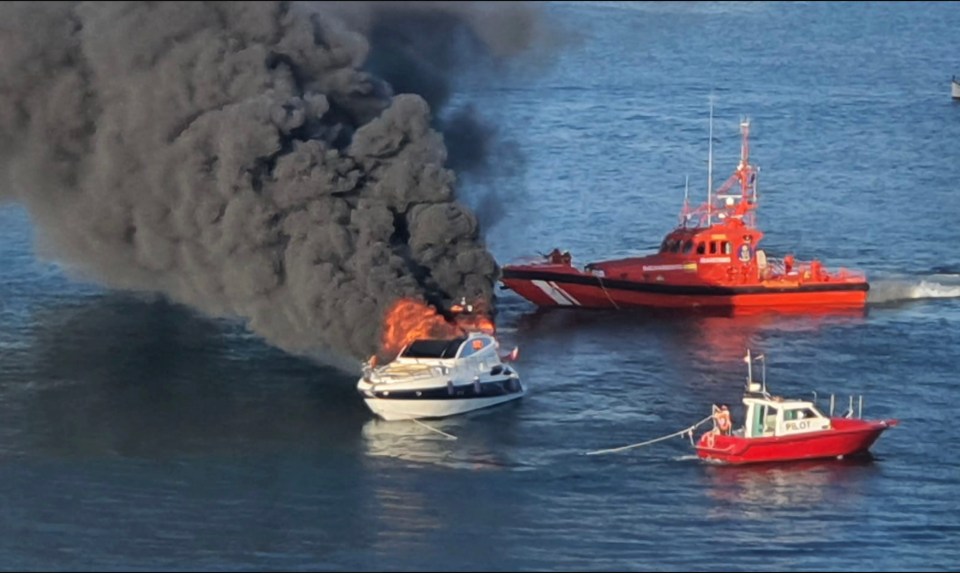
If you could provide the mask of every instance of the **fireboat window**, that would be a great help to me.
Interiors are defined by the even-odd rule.
[[[416,340],[407,347],[402,354],[403,357],[414,358],[454,358],[461,345],[466,339],[462,338],[449,340],[427,339]]]
[[[701,255],[705,254],[705,249],[706,245],[703,241],[699,241],[701,242],[698,242],[696,252]]]
[[[693,246],[693,241],[688,239],[684,242],[682,250],[683,254],[687,254],[692,250]]]
[[[681,244],[680,240],[673,240],[672,242],[671,240],[670,251],[672,253],[676,253],[679,251]]]
[[[723,249],[723,254],[729,255],[732,251],[731,248],[731,244],[727,241],[723,241],[722,245]]]
[[[711,241],[709,250],[710,254],[716,254],[717,252],[717,245],[716,241]]]

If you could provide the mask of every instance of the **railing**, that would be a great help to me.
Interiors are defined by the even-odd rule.
[[[767,263],[765,274],[767,278],[776,277],[794,277],[799,281],[822,280],[826,278],[833,280],[865,279],[865,273],[841,267],[833,272],[820,265],[819,276],[815,276],[812,261],[796,262],[788,272],[783,258],[772,257],[768,255],[766,259]]]
[[[786,274],[785,267],[783,259],[771,257],[768,255],[766,258],[766,268],[773,274],[777,274],[782,275]]]
[[[848,407],[843,416],[845,418],[852,418],[854,414],[854,395],[848,395]],[[857,395],[858,401],[858,408],[856,412],[858,419],[862,419],[863,403],[863,394]],[[829,417],[834,417],[836,398],[835,394],[830,394],[830,398]],[[816,404],[817,400],[817,396],[814,391],[814,403]]]

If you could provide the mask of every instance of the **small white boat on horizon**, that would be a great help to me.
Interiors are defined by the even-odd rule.
[[[497,405],[523,397],[526,392],[515,369],[502,361],[498,351],[499,345],[494,336],[472,331],[468,336],[450,339],[422,339],[414,341],[404,348],[396,359],[380,367],[366,367],[356,388],[372,412],[386,420],[398,420],[443,418]]]
[[[956,76],[953,76],[951,82],[951,94],[953,99],[960,100],[960,80],[958,80]]]

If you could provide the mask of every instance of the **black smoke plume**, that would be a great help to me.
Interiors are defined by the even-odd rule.
[[[477,218],[456,198],[454,169],[482,171],[489,153],[483,147],[495,132],[466,109],[444,116],[455,76],[471,61],[492,65],[529,48],[537,26],[536,8],[498,3],[406,3],[146,2],[59,3],[7,2],[0,7],[0,198],[23,203],[35,224],[40,254],[62,262],[77,275],[120,289],[155,292],[212,316],[239,317],[268,341],[291,352],[330,351],[361,358],[374,352],[384,310],[399,296],[419,296],[441,307],[462,296],[490,301],[497,268],[483,242]]]

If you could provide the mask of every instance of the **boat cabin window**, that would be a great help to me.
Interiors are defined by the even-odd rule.
[[[716,254],[717,252],[717,242],[712,240],[709,244],[709,250],[710,254]]]
[[[472,355],[489,346],[493,342],[487,338],[474,338],[463,343],[459,356],[461,359]]]
[[[688,239],[684,242],[682,251],[684,255],[690,253],[693,248],[693,241]]]
[[[731,254],[732,250],[731,249],[731,244],[727,241],[723,241],[722,246],[723,250],[723,254],[727,254],[727,255]]]
[[[445,340],[437,339],[422,339],[412,342],[403,352],[400,356],[410,358],[454,358],[458,350],[466,339],[463,338]]]
[[[774,435],[776,427],[778,409],[771,406],[758,404],[753,411],[753,418],[751,421],[751,435],[754,437]]]
[[[672,242],[671,240],[670,251],[672,253],[676,253],[680,250],[681,242],[680,240],[673,240]]]
[[[810,408],[796,408],[798,409],[786,410],[784,413],[784,417],[785,421],[789,421],[805,419],[818,418],[817,414]]]
[[[706,244],[702,241],[701,240],[699,243],[698,241],[696,252],[701,255],[706,253],[705,252]]]

